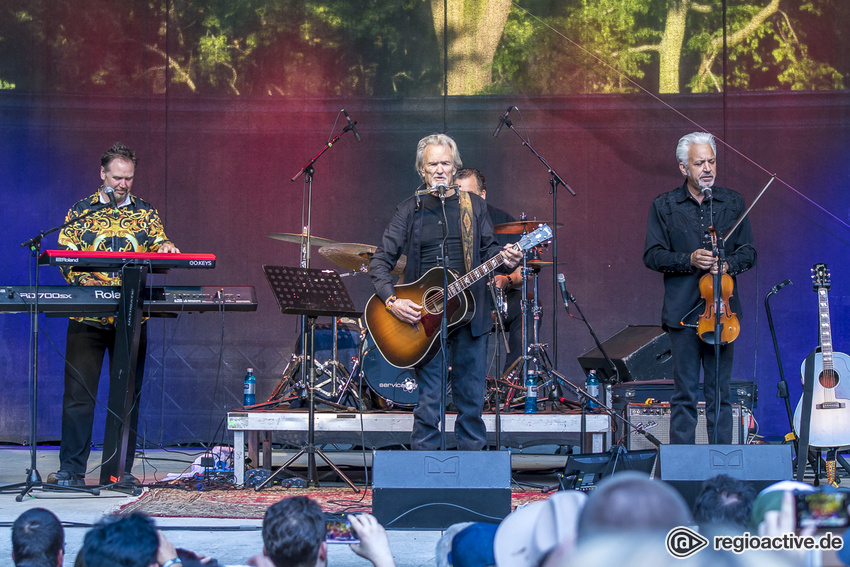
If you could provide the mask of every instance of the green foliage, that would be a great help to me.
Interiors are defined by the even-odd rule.
[[[120,7],[111,0],[5,0],[0,6],[0,88],[27,91],[130,93],[191,93],[264,96],[385,96],[436,95],[441,92],[443,70],[429,0],[122,0]],[[483,93],[563,94],[635,92],[633,81],[653,91],[659,87],[659,44],[667,32],[669,0],[515,0],[492,63],[493,82]],[[850,23],[850,2],[831,0],[782,0],[779,13],[775,13],[728,50],[727,84],[730,89],[843,89],[850,73],[850,58],[836,22]],[[713,92],[722,87],[720,0],[700,0],[709,10],[690,10],[684,39],[677,57],[681,89],[693,92]],[[744,29],[770,0],[738,0],[728,2],[728,34]],[[469,18],[474,26],[481,5],[469,3]]]

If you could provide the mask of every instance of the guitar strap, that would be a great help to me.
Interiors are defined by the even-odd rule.
[[[458,191],[459,199],[462,248],[464,258],[465,274],[473,269],[473,244],[474,222],[471,199],[468,193],[464,191]]]

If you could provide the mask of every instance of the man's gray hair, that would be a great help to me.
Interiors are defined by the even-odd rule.
[[[677,162],[687,164],[688,162],[688,155],[689,149],[692,144],[702,145],[703,144],[707,144],[711,146],[712,150],[716,156],[716,145],[714,137],[712,134],[705,132],[693,132],[682,137],[679,141],[676,150],[676,154]]]
[[[432,134],[421,139],[418,144],[415,161],[415,168],[417,173],[422,177],[424,168],[424,152],[426,147],[430,145],[438,145],[448,147],[452,153],[453,159],[453,164],[455,172],[463,166],[456,142],[450,136],[443,134]]]

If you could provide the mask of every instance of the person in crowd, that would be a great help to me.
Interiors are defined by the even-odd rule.
[[[85,567],[173,567],[182,565],[182,561],[173,545],[158,532],[152,519],[143,514],[135,513],[128,515],[117,515],[105,516],[86,533],[80,553]]]
[[[694,504],[693,516],[699,526],[717,525],[738,528],[742,531],[746,528],[749,522],[756,494],[751,484],[727,475],[717,475],[704,482]]]
[[[268,508],[262,524],[263,552],[251,558],[247,564],[256,567],[325,567],[328,563],[328,544],[326,540],[326,530],[325,517],[318,503],[304,495],[285,498]],[[374,567],[395,567],[386,532],[373,516],[369,514],[347,516],[353,532],[359,538],[359,543],[349,545],[353,552],[371,562]]]
[[[12,559],[16,567],[61,567],[64,559],[64,530],[58,518],[51,512],[43,508],[32,508],[22,513],[14,522],[12,526]]]

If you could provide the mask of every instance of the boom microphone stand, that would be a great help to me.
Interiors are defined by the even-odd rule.
[[[546,168],[550,177],[549,183],[552,196],[552,226],[553,234],[551,247],[553,266],[558,267],[558,247],[557,232],[558,228],[557,215],[557,206],[558,186],[563,185],[574,198],[576,194],[572,189],[557,173],[549,164],[531,145],[528,139],[523,137],[514,127],[508,116],[511,109],[517,107],[511,107],[500,120],[500,124],[505,125],[519,137],[523,146],[527,147],[531,152]],[[554,355],[554,366],[557,367],[557,359],[558,347],[557,340],[558,332],[557,319],[556,292],[558,285],[553,268],[553,326],[552,347]]]
[[[31,341],[29,357],[30,373],[30,468],[26,470],[27,477],[24,482],[0,487],[0,493],[21,490],[15,500],[20,503],[25,496],[35,488],[39,488],[60,491],[83,492],[99,496],[99,487],[65,486],[43,482],[37,467],[37,415],[38,348],[39,340],[38,316],[39,292],[39,264],[38,259],[44,237],[61,230],[68,226],[104,209],[108,205],[102,205],[47,231],[42,231],[37,235],[21,243],[21,247],[29,247],[35,262],[35,273],[32,303],[30,309],[30,323]]]
[[[721,306],[722,302],[722,267],[725,260],[725,244],[741,224],[776,177],[774,173],[751,204],[737,220],[724,237],[718,235],[712,251],[717,260],[717,273],[713,275],[714,281],[714,320],[715,320],[713,341],[715,360],[715,422],[713,443],[717,444],[720,418],[720,398],[721,394],[719,390],[720,358],[720,350],[722,338]],[[710,188],[706,187],[703,191],[707,198],[711,199]],[[710,218],[714,223],[713,210],[713,198],[710,203],[712,208]]]

